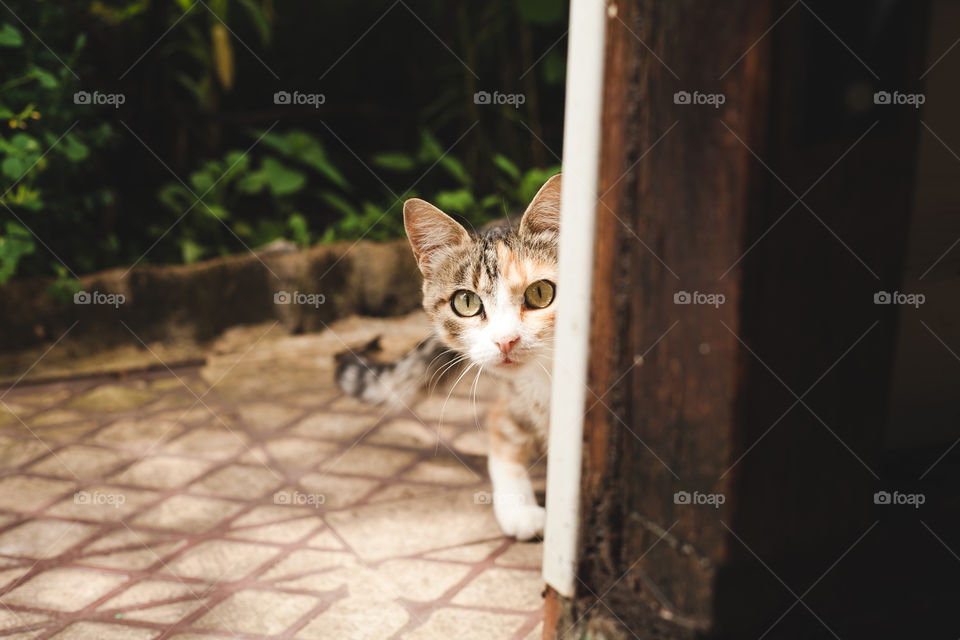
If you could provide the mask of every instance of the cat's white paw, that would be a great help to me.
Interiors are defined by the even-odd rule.
[[[502,530],[506,535],[513,536],[518,540],[528,540],[538,536],[542,537],[545,523],[545,508],[538,505],[511,504],[507,505],[496,505],[495,510],[495,515]]]

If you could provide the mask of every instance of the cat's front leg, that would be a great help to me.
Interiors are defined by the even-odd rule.
[[[527,466],[533,440],[532,435],[524,432],[505,412],[501,406],[491,412],[489,423],[490,449],[488,460],[488,468],[493,488],[493,504],[495,516],[503,532],[520,540],[528,540],[543,534],[545,519],[545,509],[537,504]]]

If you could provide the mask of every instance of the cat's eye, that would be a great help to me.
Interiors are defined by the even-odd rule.
[[[471,317],[477,315],[482,308],[482,304],[478,295],[474,292],[467,290],[457,290],[451,300],[451,304],[452,308],[456,314],[462,317]]]
[[[533,309],[541,309],[550,305],[554,299],[555,293],[555,287],[549,280],[540,280],[529,285],[524,294],[524,300],[527,307]]]

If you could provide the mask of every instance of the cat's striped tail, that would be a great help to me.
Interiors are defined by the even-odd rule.
[[[413,401],[419,393],[427,387],[436,385],[460,368],[456,363],[457,354],[447,348],[434,336],[430,336],[395,362],[379,362],[370,357],[381,350],[379,336],[359,350],[342,352],[336,355],[336,382],[344,392],[369,404],[382,404],[407,405]]]

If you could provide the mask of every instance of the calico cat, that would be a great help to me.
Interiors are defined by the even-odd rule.
[[[493,487],[493,508],[502,531],[523,541],[543,534],[545,509],[537,504],[527,468],[532,454],[544,452],[548,429],[554,319],[555,315],[561,175],[550,177],[533,199],[517,225],[504,223],[487,227],[473,234],[437,208],[421,199],[408,199],[403,207],[405,228],[423,278],[423,307],[435,327],[432,335],[395,363],[373,363],[366,356],[377,347],[372,343],[360,352],[338,355],[337,382],[344,391],[367,402],[379,403],[410,398],[437,375],[452,371],[457,364],[468,367],[476,366],[499,380],[499,397],[488,413],[489,449],[488,468]]]

